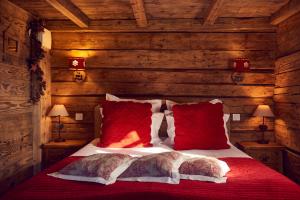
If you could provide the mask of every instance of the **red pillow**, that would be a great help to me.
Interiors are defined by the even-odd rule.
[[[219,149],[226,149],[230,147],[227,143],[227,138],[225,132],[223,118],[223,105],[220,103],[212,104],[208,102],[206,103],[202,103],[186,105],[176,105],[172,108],[174,117],[175,125],[175,140],[174,149],[178,150],[197,149],[204,149],[208,150]]]
[[[152,146],[150,142],[151,140],[151,115],[152,117],[151,107],[152,107],[150,103],[121,102],[108,101],[104,101],[102,105],[104,117],[102,123],[102,132],[98,146],[103,147],[125,148],[136,147],[147,147]]]

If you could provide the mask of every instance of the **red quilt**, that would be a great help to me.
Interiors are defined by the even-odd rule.
[[[227,183],[222,184],[185,180],[181,180],[179,185],[156,183],[124,182],[118,181],[114,184],[106,186],[95,183],[80,182],[64,180],[48,176],[47,173],[56,171],[72,161],[78,159],[78,157],[69,157],[20,185],[11,190],[4,196],[0,199],[11,200],[97,200],[101,199],[108,200],[123,200],[127,199],[134,200],[161,199],[165,200],[172,199],[188,200],[211,199],[216,200],[253,199],[257,200],[261,199],[265,200],[269,199],[300,200],[300,187],[282,175],[265,166],[257,161],[247,158],[227,158],[221,159],[227,162],[231,169],[227,176]]]

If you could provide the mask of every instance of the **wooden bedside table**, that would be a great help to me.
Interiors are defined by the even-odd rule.
[[[67,140],[64,142],[53,142],[53,141],[42,145],[41,147],[42,149],[42,168],[44,168],[48,167],[53,164],[61,160],[75,152],[88,143],[87,142],[86,140]]]
[[[260,161],[266,165],[277,171],[282,173],[283,171],[283,154],[284,146],[274,143],[264,144],[260,144],[256,142],[239,142],[237,147],[253,158]]]

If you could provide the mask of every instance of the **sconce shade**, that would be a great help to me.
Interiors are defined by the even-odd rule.
[[[250,66],[250,64],[249,59],[245,58],[236,58],[234,61],[233,66],[235,71],[238,72],[244,72],[248,70],[249,70]]]
[[[274,117],[274,115],[269,105],[259,105],[256,109],[253,115],[255,116],[262,117]]]
[[[49,113],[48,116],[69,116],[69,115],[64,105],[60,104],[55,104]]]
[[[85,58],[79,57],[71,57],[73,58],[68,58],[68,63],[70,71],[71,70],[85,70]]]

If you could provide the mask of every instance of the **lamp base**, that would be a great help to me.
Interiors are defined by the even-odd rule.
[[[63,138],[58,138],[54,139],[54,142],[63,142],[67,141]]]

